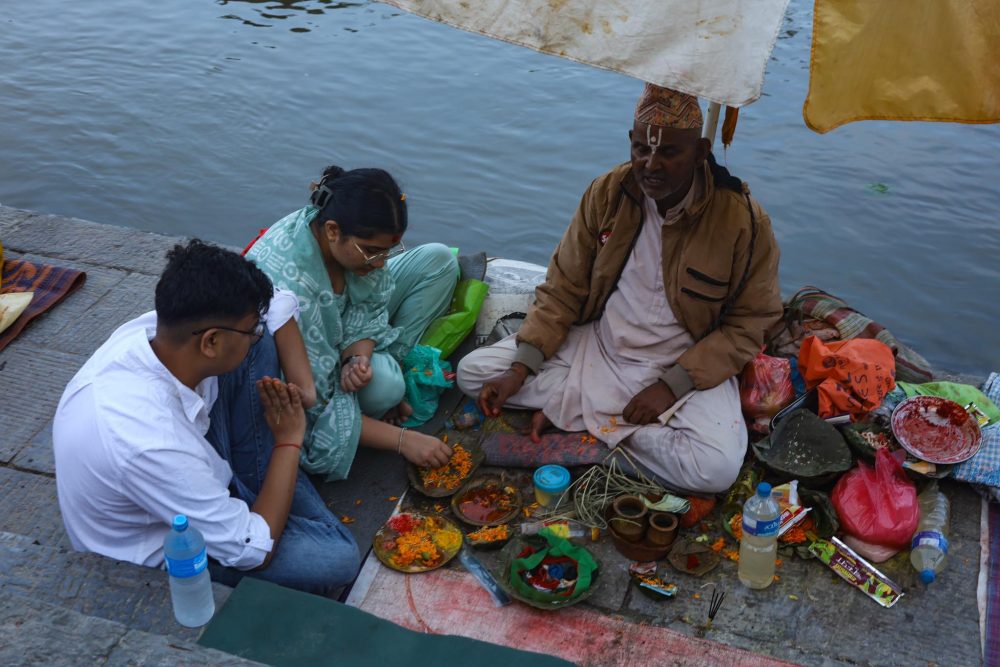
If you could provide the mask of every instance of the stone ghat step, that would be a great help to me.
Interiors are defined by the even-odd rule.
[[[31,596],[26,596],[0,590],[0,633],[5,639],[0,645],[0,664],[7,665],[27,664],[52,666],[85,664],[114,666],[133,665],[208,665],[230,667],[261,664],[197,645],[193,639],[182,639],[130,627],[126,624],[87,614]]]
[[[195,642],[201,630],[186,628],[175,622],[172,612],[167,575],[162,571],[111,559],[95,554],[76,552],[61,546],[44,546],[31,537],[0,531],[0,594],[4,599],[38,602],[89,617],[121,624],[125,629],[165,636],[171,640]],[[233,589],[213,583],[216,607],[220,609]],[[0,657],[0,664],[9,664]],[[20,642],[24,633],[18,633]]]
[[[4,511],[0,522],[0,531],[27,536],[45,546],[69,548],[70,544],[64,528],[58,505],[55,479],[49,476],[33,474],[10,468],[0,467],[0,507]]]

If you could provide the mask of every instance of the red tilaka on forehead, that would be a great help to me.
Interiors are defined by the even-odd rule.
[[[702,113],[696,97],[669,89],[647,83],[638,101],[635,111],[635,120],[644,123],[651,125],[681,129],[700,129],[703,124]]]

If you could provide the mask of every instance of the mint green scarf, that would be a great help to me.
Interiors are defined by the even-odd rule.
[[[298,296],[300,311],[299,327],[305,344],[317,391],[317,404],[307,412],[309,424],[302,452],[301,465],[310,473],[325,475],[328,480],[346,479],[358,446],[361,428],[361,414],[356,394],[344,392],[340,387],[341,351],[358,340],[369,338],[376,341],[376,351],[391,351],[401,331],[389,325],[386,308],[395,283],[388,270],[380,269],[361,277],[347,272],[345,293],[338,295],[333,291],[319,247],[309,225],[318,210],[310,205],[276,222],[252,247],[246,255],[269,276],[275,286],[294,292]]]

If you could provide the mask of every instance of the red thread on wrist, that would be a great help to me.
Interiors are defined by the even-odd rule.
[[[273,448],[274,449],[285,447],[293,447],[301,451],[301,445],[294,443],[283,443],[281,444],[275,444]]]

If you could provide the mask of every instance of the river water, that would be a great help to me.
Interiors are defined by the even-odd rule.
[[[639,81],[462,32],[373,2],[184,0],[154,3],[36,0],[8,5],[0,24],[0,204],[242,246],[258,230],[306,202],[307,186],[325,164],[386,167],[401,181],[411,206],[410,243],[439,240],[461,248],[545,264],[589,181],[628,157],[627,132]],[[1000,367],[996,325],[1000,311],[1000,179],[996,175],[1000,127],[921,123],[857,122],[821,136],[805,128],[800,113],[807,85],[812,3],[793,0],[768,68],[764,96],[742,113],[734,144],[720,159],[749,184],[771,215],[782,252],[781,278],[785,296],[808,283],[835,293],[883,324],[941,368],[982,374]]]

